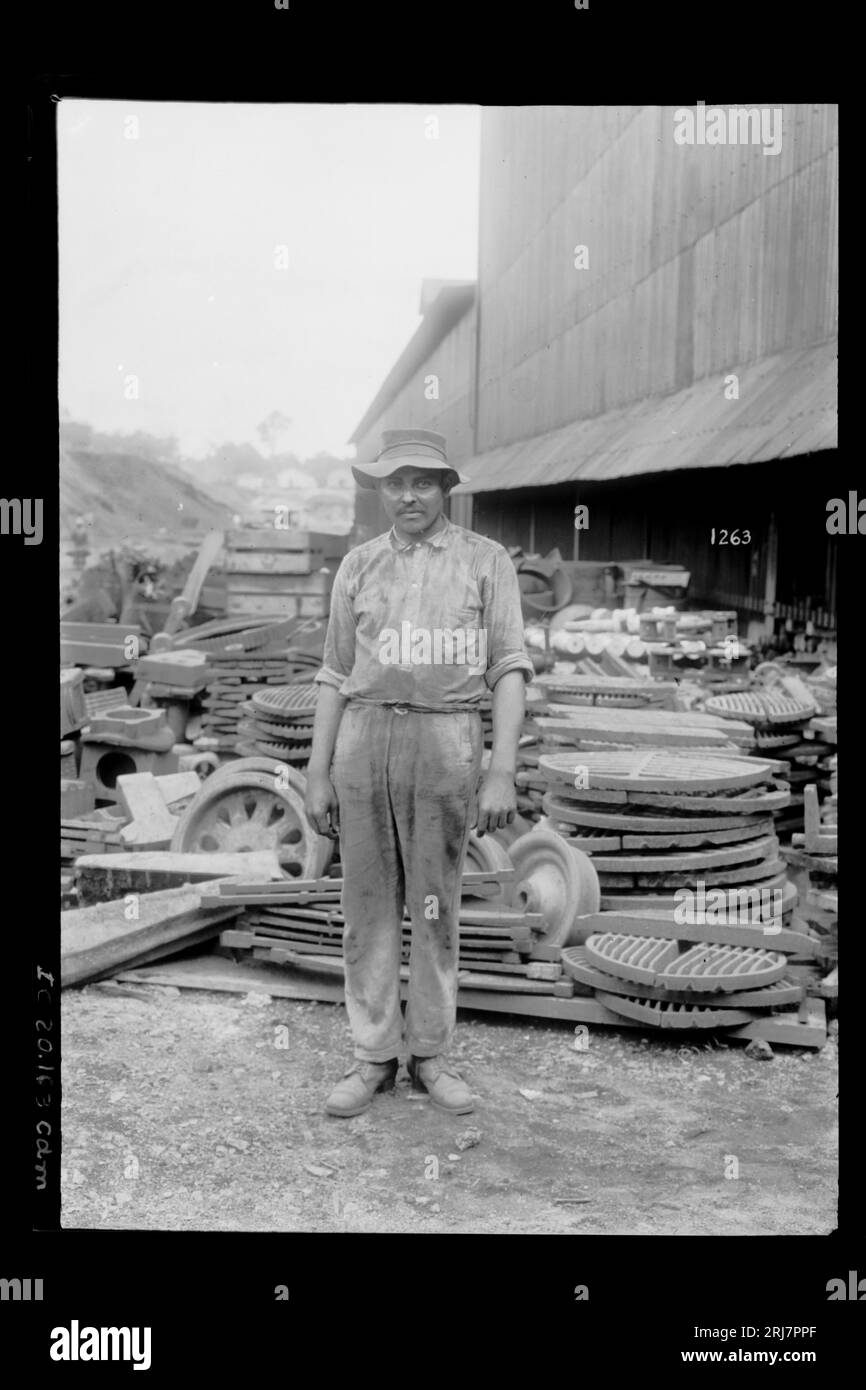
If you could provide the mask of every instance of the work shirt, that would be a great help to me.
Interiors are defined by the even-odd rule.
[[[322,667],[314,680],[335,686],[343,696],[358,702],[395,705],[436,712],[476,708],[505,672],[519,669],[528,683],[535,672],[525,650],[519,586],[513,562],[500,544],[446,520],[443,528],[428,539],[401,541],[394,530],[360,545],[346,554],[335,576]]]

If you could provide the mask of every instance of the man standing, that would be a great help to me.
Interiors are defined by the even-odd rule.
[[[452,523],[442,513],[448,494],[461,477],[448,465],[444,436],[427,430],[389,430],[375,462],[352,466],[360,487],[377,489],[392,530],[349,551],[335,577],[324,657],[307,780],[306,815],[317,832],[340,837],[343,880],[345,1000],[355,1045],[355,1062],[329,1096],[325,1110],[337,1116],[359,1115],[396,1076],[402,1035],[400,972],[404,904],[412,922],[409,989],[405,1023],[409,1075],[439,1108],[462,1115],[474,1107],[469,1089],[445,1058],[456,1020],[459,910],[463,861],[471,828],[476,822],[479,835],[503,827],[514,818],[516,750],[524,713],[524,686],[534,672],[525,650],[518,581],[512,561],[501,545]],[[491,688],[494,742],[489,766],[479,786],[483,742],[480,702]]]

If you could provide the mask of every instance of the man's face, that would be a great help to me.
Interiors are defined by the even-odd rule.
[[[442,472],[436,469],[428,470],[418,467],[402,466],[386,478],[379,481],[377,488],[387,517],[395,526],[398,533],[408,538],[423,535],[435,525],[442,512],[447,492],[442,486]]]

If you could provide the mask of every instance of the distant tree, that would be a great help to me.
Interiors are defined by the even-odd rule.
[[[293,422],[290,418],[278,410],[273,410],[256,428],[256,432],[266,448],[270,457],[274,456],[280,444],[284,443]]]

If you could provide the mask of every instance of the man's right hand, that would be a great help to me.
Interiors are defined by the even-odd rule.
[[[339,835],[339,809],[337,795],[328,774],[310,775],[308,769],[306,793],[304,804],[305,813],[310,826],[319,834],[336,840]]]

